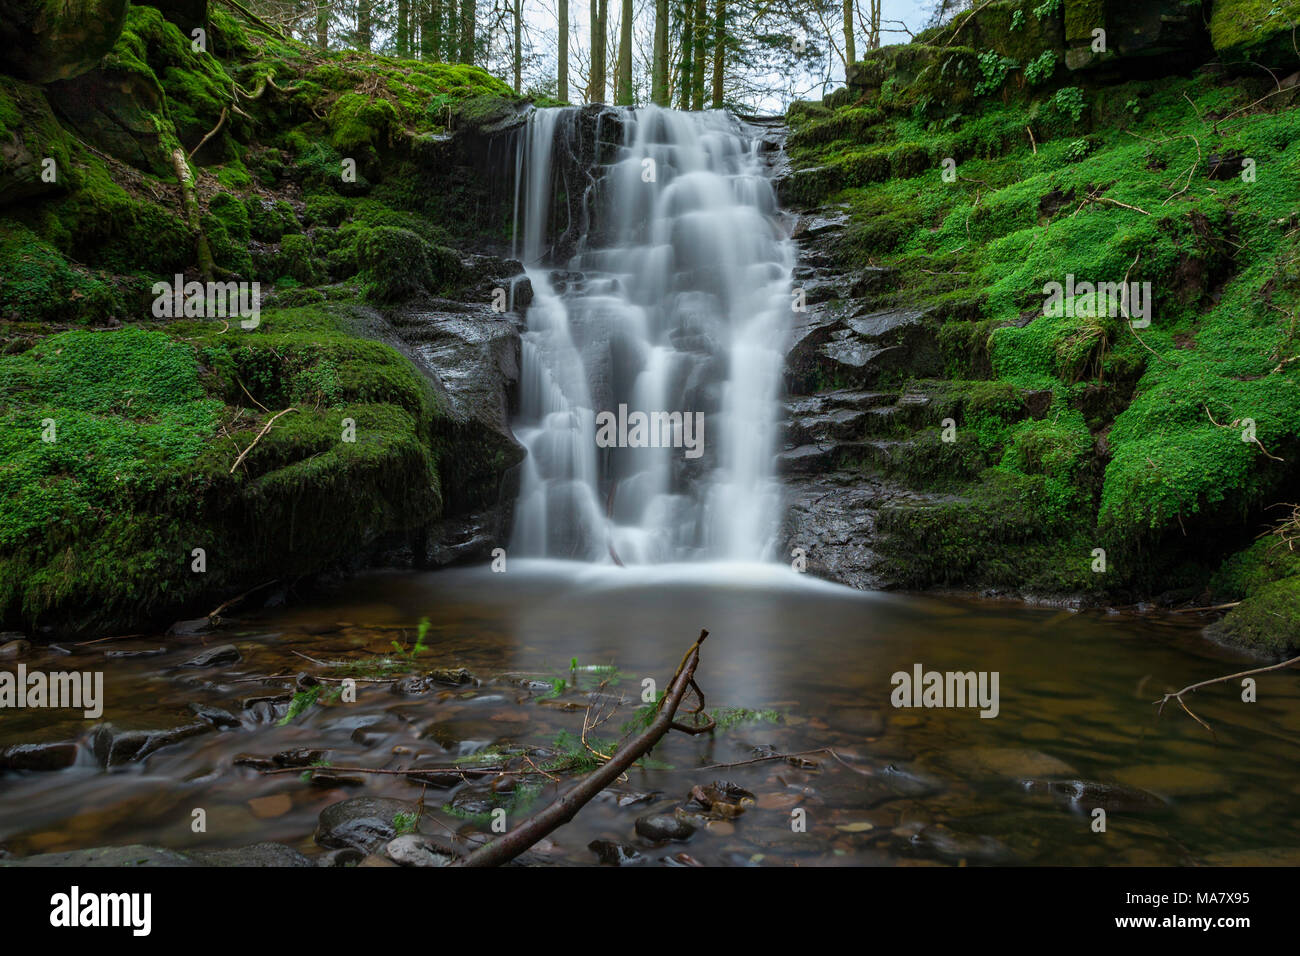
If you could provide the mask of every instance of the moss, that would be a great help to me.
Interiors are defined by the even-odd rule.
[[[225,334],[211,322],[174,322],[164,332],[135,329],[95,334],[73,332],[51,337],[21,355],[0,356],[3,469],[0,478],[0,616],[6,624],[84,628],[157,620],[157,615],[221,591],[318,571],[340,556],[358,553],[385,533],[422,526],[440,514],[442,501],[435,449],[446,440],[441,402],[421,374],[403,357],[385,345],[354,338],[346,314],[307,309],[285,312],[267,310],[257,331]],[[288,408],[232,474],[231,465],[271,416],[250,402],[248,393],[273,411]],[[194,547],[207,551],[207,572],[190,571]],[[57,442],[41,442],[42,418],[56,421]],[[345,441],[345,419],[354,427],[355,441]]]
[[[361,233],[355,247],[359,271],[366,284],[366,295],[370,300],[383,303],[397,301],[428,291],[442,291],[463,279],[462,268],[458,257],[450,250],[443,247],[432,247],[412,231],[390,226],[379,226]]]
[[[119,277],[71,263],[50,244],[42,241],[29,229],[14,221],[0,219],[0,320],[57,323],[101,322],[124,319],[142,310],[146,283],[126,277]]]
[[[1219,639],[1272,658],[1283,659],[1300,653],[1300,575],[1294,575],[1264,586],[1238,606],[1230,610],[1223,620],[1212,627],[1211,633]]]
[[[1296,66],[1297,59],[1292,43],[1293,29],[1300,20],[1300,3],[1295,0],[1216,0],[1212,6],[1209,25],[1211,40],[1216,51],[1226,62],[1243,65],[1251,61],[1269,66]]]
[[[1224,603],[1240,600],[1270,584],[1285,578],[1300,575],[1300,554],[1279,537],[1270,535],[1254,542],[1250,546],[1226,559],[1209,582],[1214,603]]]
[[[301,226],[292,207],[285,200],[269,200],[255,194],[247,197],[243,204],[246,210],[249,233],[251,237],[263,242],[278,242],[284,235],[301,232]]]
[[[304,235],[287,235],[282,241],[279,256],[279,273],[305,285],[314,285],[322,279],[311,240]]]

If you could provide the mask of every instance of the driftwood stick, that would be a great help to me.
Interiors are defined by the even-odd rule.
[[[708,635],[708,630],[702,630],[698,639],[687,652],[659,706],[655,718],[646,730],[620,750],[603,766],[574,785],[554,802],[522,823],[510,832],[478,848],[457,865],[472,867],[489,867],[504,864],[522,853],[559,827],[569,822],[585,804],[618,779],[629,767],[653,748],[672,726],[676,712],[692,683],[699,660],[699,648]]]
[[[1195,691],[1200,688],[1241,678],[1287,668],[1300,662],[1300,655],[1276,664],[1248,670],[1191,684],[1178,691],[1164,694],[1162,698],[1151,703],[1158,706],[1157,716],[1162,715],[1165,707],[1171,700],[1176,701],[1185,712],[1213,735],[1213,728],[1191,710],[1183,699],[1183,695]]]

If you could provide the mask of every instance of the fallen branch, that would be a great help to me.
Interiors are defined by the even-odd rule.
[[[1189,709],[1181,695],[1196,691],[1200,688],[1249,676],[1279,670],[1300,663],[1300,655],[1277,664],[1236,673],[1192,684],[1176,692],[1167,693],[1159,700],[1151,702],[1159,707],[1157,716],[1162,715],[1165,705],[1171,700],[1176,700],[1185,712],[1213,735],[1213,728]]]
[[[646,730],[613,755],[607,763],[578,782],[549,806],[527,819],[510,832],[478,848],[456,865],[471,867],[487,867],[501,865],[515,858],[559,827],[569,822],[585,804],[618,779],[628,768],[652,749],[671,728],[693,733],[702,732],[709,727],[691,728],[674,722],[676,714],[689,688],[699,692],[693,678],[699,662],[699,647],[709,634],[703,629],[698,639],[687,651],[657,709],[655,717]]]
[[[201,211],[195,189],[195,179],[184,150],[178,147],[173,150],[172,158],[174,169],[181,191],[182,205],[187,222],[197,235],[196,254],[198,268],[205,280],[211,281],[216,270],[215,263],[207,238],[202,228]]]
[[[230,470],[232,475],[238,467],[253,448],[269,430],[276,419],[289,412],[297,410],[293,407],[281,411],[268,420],[262,429],[249,446],[240,454]]]

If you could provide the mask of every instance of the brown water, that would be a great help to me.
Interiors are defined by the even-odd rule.
[[[202,670],[176,667],[202,649],[200,638],[142,638],[76,647],[72,656],[40,651],[24,660],[30,670],[105,670],[106,720],[119,728],[160,729],[190,723],[190,701],[216,705],[241,716],[241,728],[191,737],[124,766],[103,770],[88,753],[65,771],[0,775],[0,845],[19,855],[137,842],[170,847],[234,847],[273,839],[314,855],[313,830],[324,806],[360,794],[416,800],[422,788],[399,776],[368,776],[353,785],[313,785],[295,773],[268,775],[232,763],[237,754],[271,755],[295,748],[326,748],[335,767],[406,768],[415,760],[438,765],[483,748],[548,747],[561,731],[579,732],[587,699],[581,691],[552,702],[511,682],[524,675],[570,678],[568,661],[617,665],[623,678],[613,690],[638,699],[644,676],[665,684],[701,627],[710,629],[697,678],[711,706],[779,710],[781,723],[747,722],[709,737],[670,736],[655,752],[655,770],[635,769],[619,790],[653,795],[642,803],[596,802],[554,835],[542,856],[557,863],[595,863],[589,843],[599,838],[637,847],[650,864],[683,852],[703,864],[861,864],[987,862],[1106,865],[1252,861],[1249,851],[1300,847],[1300,680],[1292,671],[1260,675],[1258,703],[1241,703],[1238,684],[1214,685],[1189,699],[1216,737],[1176,709],[1157,721],[1151,701],[1162,692],[1256,665],[1205,641],[1190,622],[1110,613],[1039,610],[1008,604],[851,592],[761,567],[663,568],[646,572],[514,563],[504,575],[478,569],[365,576],[325,603],[262,613],[206,640],[207,646],[234,642],[243,654],[240,663]],[[410,641],[422,616],[432,623],[419,668],[465,667],[484,684],[399,697],[385,683],[361,684],[357,703],[321,703],[282,728],[283,702],[244,708],[244,700],[289,693],[293,679],[248,680],[266,675],[331,673],[291,652],[333,661],[386,653],[393,639]],[[927,670],[999,672],[1000,714],[983,720],[974,709],[893,709],[890,675],[919,663]],[[732,780],[758,800],[735,819],[711,821],[686,842],[654,847],[633,831],[636,817],[682,805],[695,785]],[[0,719],[0,745],[85,738],[92,723],[66,711],[10,711]],[[434,836],[481,834],[488,824],[442,811],[465,786],[427,791],[421,830]],[[756,746],[788,753],[830,747],[839,755],[809,754],[803,767],[779,759],[714,770],[696,767],[754,759]],[[104,651],[165,646],[163,656],[106,660]],[[1117,784],[1109,791],[1050,789],[1045,780]],[[1105,833],[1092,832],[1094,807],[1108,808]],[[191,832],[193,809],[207,811],[207,833]],[[601,733],[630,717],[633,700]]]

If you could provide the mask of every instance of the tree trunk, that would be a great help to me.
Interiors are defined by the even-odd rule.
[[[669,0],[655,0],[655,13],[652,61],[651,99],[657,106],[669,106],[669,73],[668,52]]]
[[[408,57],[410,48],[409,25],[409,0],[397,0],[397,18],[395,40],[397,58],[404,59]]]
[[[856,56],[854,34],[854,0],[843,0],[843,26],[845,43],[844,52],[846,73],[856,61]]]
[[[568,102],[568,49],[569,15],[568,0],[558,0],[558,84],[557,95],[560,102]]]
[[[633,0],[622,0],[622,8],[620,26],[620,38],[618,50],[616,97],[616,105],[633,105],[634,101],[632,58],[633,12]]]
[[[591,0],[591,73],[589,84],[588,100],[592,103],[604,103],[606,96],[606,35],[608,0]]]
[[[321,5],[317,8],[315,28],[316,28],[316,47],[322,51],[328,50],[329,36],[329,25],[330,19],[329,8],[325,5],[324,0],[317,0]]]
[[[880,49],[881,0],[871,0],[870,15],[870,35],[868,39],[869,49]]]
[[[358,49],[366,52],[370,51],[372,39],[372,15],[371,0],[359,0],[357,9],[356,38]]]
[[[513,89],[516,94],[521,94],[522,70],[522,0],[512,0],[513,26]]]
[[[421,27],[420,46],[421,58],[426,61],[436,61],[441,58],[442,30],[442,7],[441,0],[424,0],[424,4],[421,9]]]
[[[473,64],[474,58],[476,0],[461,0],[459,24],[460,33],[459,40],[459,62],[466,64]]]
[[[691,107],[693,47],[694,33],[693,0],[682,0],[682,42],[679,71],[679,109],[688,111]]]
[[[724,100],[725,53],[726,39],[726,0],[715,0],[715,36],[712,90],[712,108],[717,109],[723,108]]]
[[[693,17],[693,59],[691,93],[691,109],[698,111],[704,108],[705,75],[708,56],[708,40],[709,26],[707,6],[707,0],[695,0],[695,7]]]

